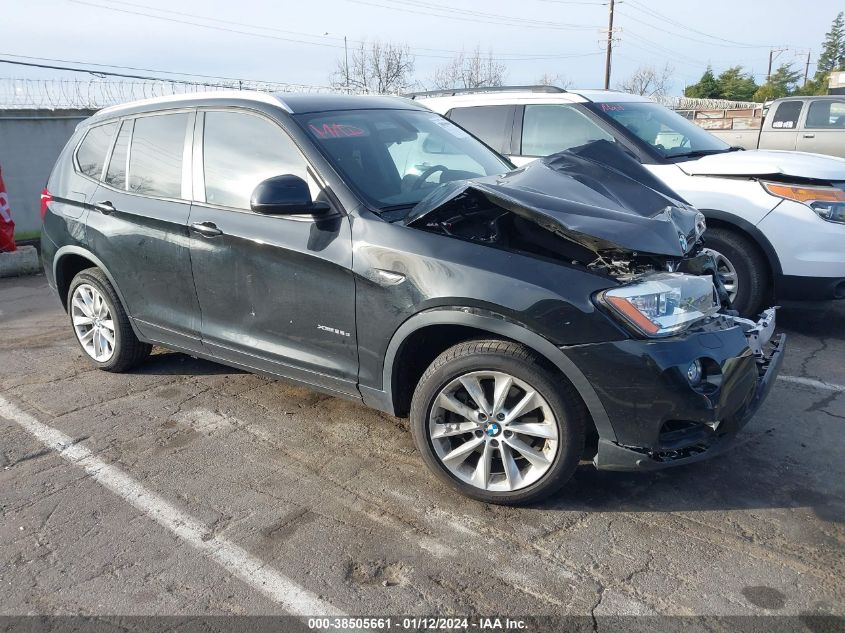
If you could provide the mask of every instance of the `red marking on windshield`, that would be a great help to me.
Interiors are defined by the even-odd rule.
[[[601,108],[604,112],[617,111],[624,111],[624,106],[617,104],[601,103]]]
[[[321,139],[332,138],[357,137],[367,136],[366,130],[355,126],[339,123],[324,123],[320,126],[313,124],[309,124],[310,130]]]

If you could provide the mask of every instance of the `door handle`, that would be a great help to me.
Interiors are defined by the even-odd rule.
[[[109,215],[117,210],[110,201],[102,201],[93,204],[93,208],[99,212],[105,215]]]
[[[199,223],[194,223],[189,227],[194,231],[204,236],[209,237],[220,236],[223,232],[212,222],[203,222]]]
[[[803,138],[808,138],[806,139],[815,138],[815,134],[802,134]]]

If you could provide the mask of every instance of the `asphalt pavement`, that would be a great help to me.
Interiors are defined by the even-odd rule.
[[[710,461],[655,473],[606,473],[583,465],[558,497],[534,509],[498,507],[465,499],[430,476],[415,451],[406,422],[340,399],[160,349],[134,372],[121,375],[95,371],[82,356],[64,313],[42,276],[0,280],[0,615],[41,614],[133,615],[284,614],[432,615],[436,614],[557,615],[772,615],[845,614],[845,302],[785,306],[779,313],[779,328],[790,336],[781,378],[733,451]]]

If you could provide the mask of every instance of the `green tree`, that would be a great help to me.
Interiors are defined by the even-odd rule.
[[[817,95],[823,95],[827,94],[829,86],[829,73],[823,75],[817,79],[813,78],[808,79],[807,83],[797,89],[792,93],[795,95],[806,95],[810,96]]]
[[[832,71],[843,69],[845,68],[845,15],[841,11],[833,21],[831,29],[825,36],[818,62],[815,77],[817,81]]]
[[[797,86],[797,84],[802,75],[800,71],[792,69],[792,63],[787,63],[779,66],[775,72],[770,77],[766,83],[759,87],[752,97],[754,101],[761,102],[787,96],[793,93]]]
[[[720,98],[720,92],[719,86],[711,66],[709,64],[705,71],[697,83],[687,86],[684,91],[684,95],[688,97],[701,98]]]
[[[758,88],[753,76],[745,72],[742,66],[737,65],[729,68],[724,71],[718,76],[717,81],[719,88],[720,98],[737,101],[750,101]]]

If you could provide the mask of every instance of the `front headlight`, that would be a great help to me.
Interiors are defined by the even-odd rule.
[[[599,294],[599,300],[636,331],[650,337],[667,336],[678,332],[701,320],[718,312],[720,305],[711,276],[698,276],[675,273],[659,273],[644,278],[639,282],[607,290]]]
[[[818,186],[809,187],[771,182],[760,181],[766,191],[775,196],[804,204],[812,209],[818,216],[827,221],[841,223],[845,223],[845,191],[836,187]]]

